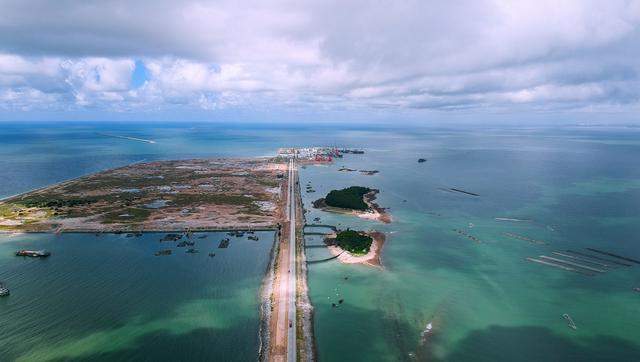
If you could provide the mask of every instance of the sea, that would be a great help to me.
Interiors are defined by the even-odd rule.
[[[640,128],[619,126],[431,125],[296,124],[288,125],[175,122],[4,122],[0,124],[0,199],[75,177],[136,162],[157,160],[217,157],[263,157],[275,155],[279,147],[331,146],[362,149],[364,154],[348,154],[329,164],[304,166],[299,170],[306,221],[359,230],[377,230],[386,233],[381,268],[341,264],[330,256],[317,236],[306,236],[309,292],[314,308],[315,346],[320,361],[640,361],[640,291],[640,264],[588,250],[593,249],[640,261]],[[10,288],[11,296],[0,298],[0,361],[203,361],[253,361],[258,357],[260,288],[269,260],[274,234],[264,232],[257,241],[233,237],[228,249],[216,249],[222,233],[209,233],[197,242],[200,253],[190,255],[178,248],[170,256],[156,256],[163,233],[129,237],[124,234],[40,234],[0,235],[0,280]],[[331,190],[356,185],[380,189],[377,201],[394,219],[388,224],[313,209],[312,202]],[[43,260],[15,258],[14,251],[25,248],[49,249],[53,256]],[[563,269],[530,260],[551,261],[552,257],[592,267]],[[156,143],[111,137],[115,135],[152,140]],[[585,258],[576,253],[595,255],[603,259]],[[567,258],[554,253],[576,256],[584,260]],[[359,170],[378,170],[373,176]],[[307,183],[316,191],[306,193]]]

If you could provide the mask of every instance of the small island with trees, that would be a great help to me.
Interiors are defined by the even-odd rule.
[[[379,190],[361,186],[353,186],[343,189],[330,191],[326,196],[313,202],[313,207],[330,212],[345,213],[354,214],[359,217],[368,219],[372,219],[387,223],[391,222],[391,217],[387,214],[385,209],[381,207],[374,201]]]
[[[365,232],[347,229],[347,230],[338,231],[337,233],[326,238],[325,242],[328,246],[330,253],[335,256],[341,262],[349,264],[354,264],[358,263],[377,267],[381,266],[380,257],[380,252],[386,236],[381,232],[373,231]]]

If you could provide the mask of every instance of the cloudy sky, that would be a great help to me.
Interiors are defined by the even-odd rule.
[[[65,1],[0,0],[0,120],[114,119],[287,120],[360,120],[425,121],[448,118],[585,120],[611,118],[640,121],[640,1],[629,0],[379,1],[185,1]]]

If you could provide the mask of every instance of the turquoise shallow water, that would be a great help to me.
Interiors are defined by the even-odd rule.
[[[309,265],[310,296],[315,308],[318,355],[321,361],[356,360],[366,361],[415,360],[489,361],[590,360],[640,360],[640,294],[631,290],[640,285],[640,266],[618,269],[591,278],[527,262],[523,258],[547,254],[554,250],[597,247],[640,259],[640,167],[640,134],[637,129],[543,128],[432,128],[424,129],[299,126],[295,127],[237,126],[205,124],[71,124],[0,124],[0,197],[104,169],[142,160],[220,156],[247,157],[271,155],[281,146],[333,145],[365,148],[365,155],[349,155],[330,166],[306,167],[300,174],[302,186],[309,180],[318,192],[304,195],[305,206],[331,189],[356,184],[380,188],[379,203],[389,209],[395,220],[389,225],[311,210],[307,218],[320,217],[324,222],[365,229],[374,228],[388,233],[383,253],[384,270],[329,262]],[[152,360],[162,352],[181,360],[224,359],[249,360],[256,358],[258,321],[257,292],[268,255],[268,244],[238,244],[234,254],[211,265],[205,256],[174,255],[166,259],[153,257],[151,250],[158,247],[155,237],[137,239],[67,235],[3,238],[0,244],[0,278],[10,284],[13,293],[9,300],[0,300],[0,356],[8,358],[57,359],[98,357],[105,360]],[[44,245],[57,253],[47,261],[17,259],[10,254],[20,246]],[[100,132],[155,139],[156,145],[100,136]],[[336,171],[343,165],[351,168],[381,170],[374,176]],[[548,245],[538,245],[504,236],[505,231],[545,241]],[[479,198],[439,190],[453,186],[481,194]],[[423,344],[419,335],[430,320],[435,331]],[[561,314],[569,312],[579,328],[575,331],[568,328]],[[327,257],[324,248],[307,249],[310,259]],[[452,231],[459,228],[483,241],[478,244]],[[497,221],[496,217],[528,219],[524,222]],[[346,301],[338,308],[330,307],[338,298]],[[415,161],[422,156],[429,160],[421,165]]]
[[[630,360],[640,359],[640,294],[631,290],[640,284],[640,265],[613,270],[603,275],[588,277],[527,262],[524,258],[547,254],[554,250],[595,247],[640,259],[640,192],[637,142],[627,139],[623,142],[614,134],[568,134],[517,131],[498,134],[491,132],[444,132],[420,135],[383,135],[363,156],[347,156],[332,166],[308,167],[300,173],[302,186],[310,182],[319,192],[304,195],[309,220],[319,216],[324,223],[387,231],[388,239],[383,251],[384,272],[363,266],[340,265],[336,262],[310,265],[309,285],[316,313],[317,343],[321,360],[447,360],[451,361]],[[329,190],[356,184],[380,189],[379,204],[389,208],[395,222],[388,225],[311,209],[311,202]],[[342,166],[355,169],[380,170],[374,177],[336,171]],[[504,236],[508,232],[546,241],[546,246]],[[480,197],[441,191],[452,186],[478,193]],[[324,249],[307,249],[311,260],[329,256]],[[421,333],[428,321],[433,323],[433,334],[421,342]],[[576,331],[569,329],[562,314],[569,313],[579,327]],[[483,241],[478,244],[452,230],[461,229]],[[498,221],[504,217],[530,220],[521,222]],[[330,304],[344,298],[344,304],[335,309]],[[415,161],[421,156],[429,159],[422,165]]]

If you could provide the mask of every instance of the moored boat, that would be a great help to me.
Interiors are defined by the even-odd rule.
[[[16,256],[33,257],[47,257],[51,255],[50,251],[44,250],[20,250],[16,252]]]
[[[10,292],[8,288],[2,283],[0,283],[0,297],[2,297],[10,295]]]

